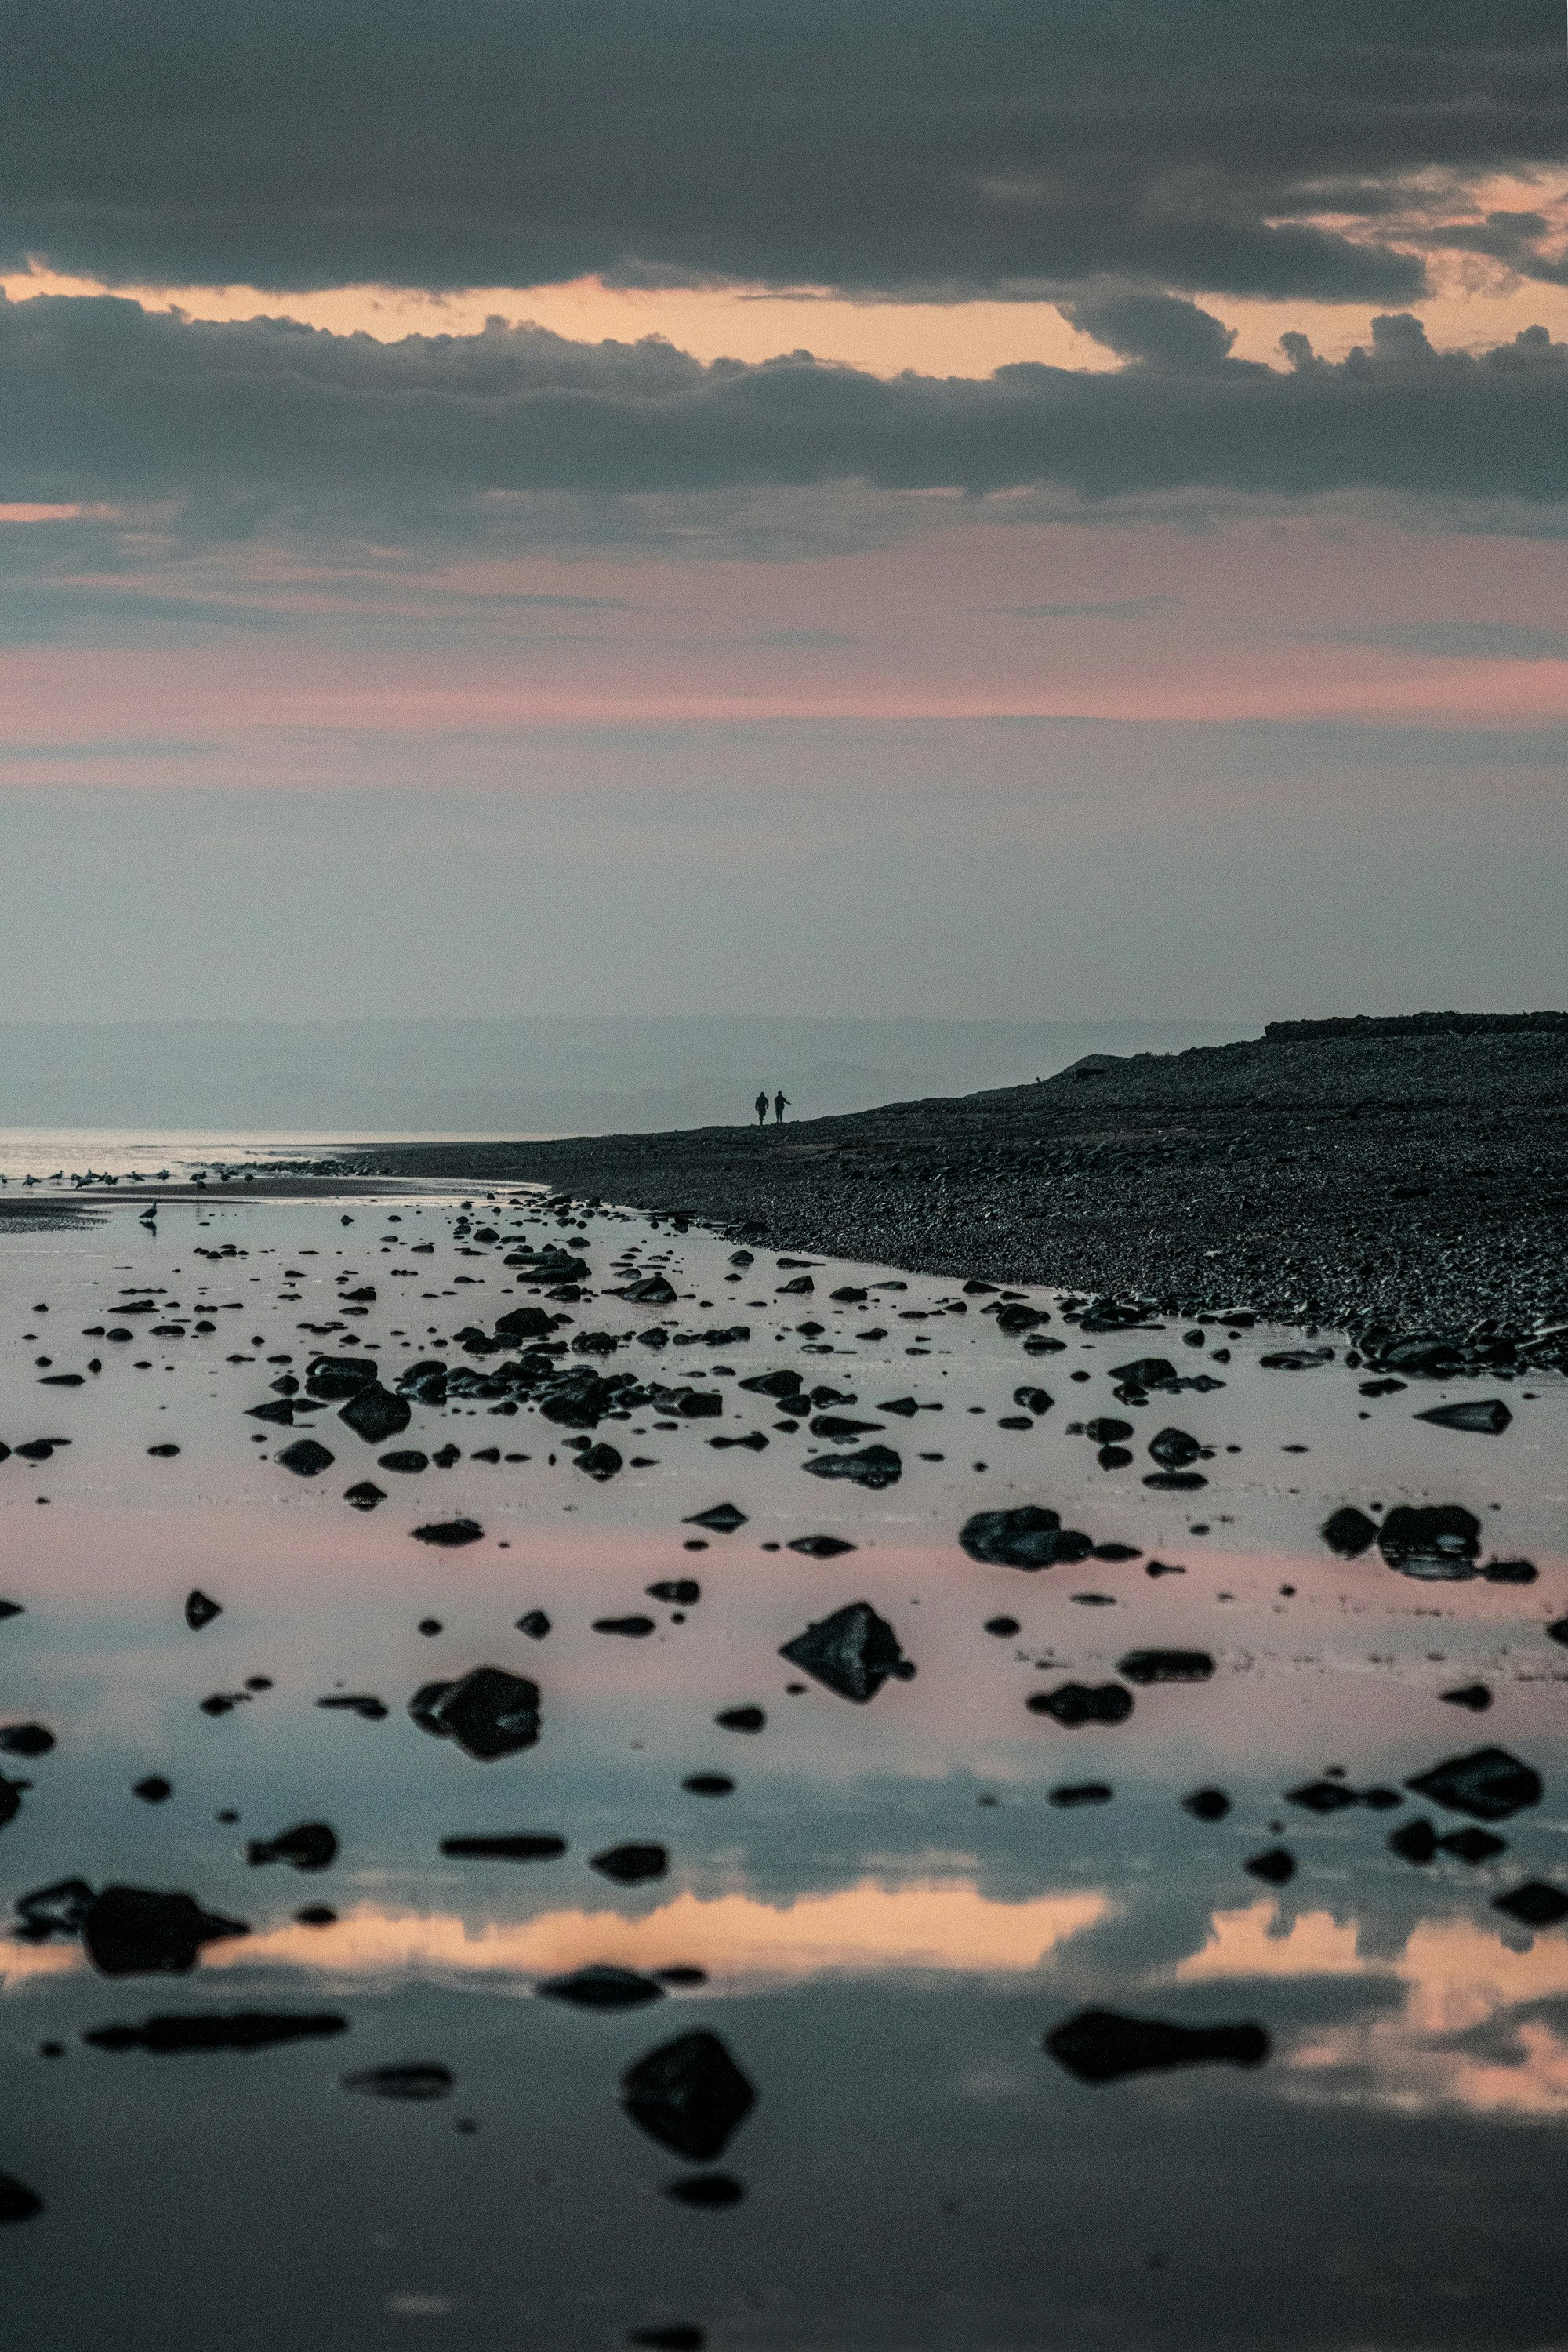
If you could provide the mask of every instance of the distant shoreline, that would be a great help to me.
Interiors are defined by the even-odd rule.
[[[574,1195],[681,1213],[724,1227],[763,1226],[768,1244],[950,1276],[1146,1297],[1186,1317],[1238,1306],[1285,1322],[1466,1334],[1468,1360],[1500,1360],[1499,1334],[1518,1342],[1520,1361],[1567,1370],[1568,1300],[1568,1026],[1558,1014],[1519,1028],[1342,1027],[1119,1061],[1098,1055],[1041,1084],[763,1128],[744,1122],[667,1134],[563,1138],[544,1143],[377,1146],[375,1167],[405,1179],[543,1183]],[[345,1175],[370,1173],[347,1147],[337,1161]]]

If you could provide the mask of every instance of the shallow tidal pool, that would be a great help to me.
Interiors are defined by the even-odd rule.
[[[1562,2226],[1568,2147],[1568,1382],[1391,1381],[1345,1358],[1344,1337],[1157,1316],[1108,1330],[1085,1302],[824,1262],[614,1209],[389,1188],[384,1197],[117,1199],[92,1227],[0,1235],[0,2264],[17,2344],[363,2352],[384,2346],[879,2347],[1538,2347],[1563,2342]]]

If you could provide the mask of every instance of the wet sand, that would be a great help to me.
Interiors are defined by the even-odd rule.
[[[8,2307],[37,2352],[111,2337],[126,2352],[205,2339],[374,2352],[428,2327],[463,2352],[506,2343],[1013,2352],[1021,2345],[1531,2347],[1552,2337],[1568,2113],[1563,1381],[1398,1380],[1247,1318],[1116,1322],[1075,1296],[953,1283],[487,1191],[263,1198],[234,1186],[142,1217],[121,1199],[90,1230],[0,1234],[0,1630],[5,2109],[0,2150]]]
[[[1079,1067],[1035,1087],[889,1107],[868,1115],[647,1136],[577,1138],[514,1146],[377,1146],[375,1164],[406,1177],[542,1182],[574,1195],[676,1209],[726,1228],[749,1227],[778,1247],[817,1249],[952,1276],[1071,1286],[1190,1314],[1239,1305],[1283,1322],[1517,1340],[1521,1362],[1568,1365],[1568,1032],[1334,1036],[1263,1041]]]

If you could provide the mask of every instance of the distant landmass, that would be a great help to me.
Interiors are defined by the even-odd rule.
[[[1258,1024],[1114,1021],[931,1021],[911,1018],[778,1016],[601,1017],[510,1016],[489,1019],[354,1019],[333,1023],[141,1021],[93,1024],[0,1023],[0,1127],[112,1127],[410,1135],[649,1132],[749,1118],[757,1089],[784,1090],[797,1118],[854,1112],[919,1096],[967,1093],[1044,1078],[1089,1054],[1163,1054],[1256,1035]]]

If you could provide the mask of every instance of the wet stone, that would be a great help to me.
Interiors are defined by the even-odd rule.
[[[159,1804],[167,1801],[174,1793],[172,1785],[163,1775],[148,1775],[132,1785],[132,1793],[142,1801],[151,1804]]]
[[[386,1703],[372,1694],[343,1694],[334,1693],[320,1697],[315,1703],[319,1708],[353,1714],[364,1720],[378,1721],[385,1719],[389,1713]]]
[[[39,1758],[52,1751],[56,1744],[55,1735],[43,1725],[36,1723],[24,1723],[0,1727],[0,1752],[26,1758]]]
[[[106,1976],[189,1972],[205,1944],[249,1934],[247,1924],[204,1911],[189,1895],[110,1885],[87,1905],[80,1917],[80,1935],[92,1965]]]
[[[693,2032],[650,2051],[622,2076],[621,2101],[632,2121],[660,2145],[695,2163],[706,2164],[721,2155],[755,2105],[756,2093],[719,2036],[708,2032]]]
[[[911,1679],[917,1669],[904,1655],[892,1627],[865,1601],[843,1607],[826,1619],[815,1622],[780,1649],[780,1654],[844,1698],[863,1705],[874,1697],[889,1678]]]
[[[1125,1679],[1141,1686],[1173,1683],[1193,1684],[1209,1681],[1215,1671],[1215,1660],[1206,1651],[1182,1649],[1140,1649],[1130,1652],[1119,1662],[1117,1670]]]
[[[1352,1559],[1360,1557],[1377,1540],[1378,1526],[1359,1509],[1348,1505],[1336,1509],[1323,1523],[1320,1530],[1321,1538],[1330,1550],[1341,1559]]]
[[[570,1974],[543,1980],[536,1988],[539,1996],[592,2011],[618,2011],[645,2005],[665,1997],[664,1987],[647,1977],[616,1966],[598,1965],[583,1968]]]
[[[1435,1803],[1484,1822],[1501,1821],[1539,1803],[1543,1789],[1539,1774],[1500,1748],[1489,1747],[1449,1759],[1406,1781],[1406,1787]]]
[[[1436,1832],[1431,1822],[1423,1818],[1416,1818],[1405,1823],[1390,1834],[1387,1842],[1391,1851],[1411,1864],[1424,1866],[1435,1860],[1439,1843]]]
[[[429,1458],[419,1449],[409,1448],[394,1450],[378,1456],[378,1466],[392,1474],[411,1475],[422,1474],[429,1465]]]
[[[1500,1434],[1511,1424],[1512,1415],[1507,1404],[1500,1399],[1466,1400],[1416,1412],[1415,1419],[1447,1429],[1481,1433]]]
[[[1232,1810],[1231,1801],[1225,1791],[1214,1787],[1205,1787],[1194,1791],[1181,1801],[1183,1809],[1193,1818],[1204,1823],[1215,1823],[1226,1818]]]
[[[569,1850],[565,1839],[550,1833],[517,1833],[456,1835],[440,1841],[440,1852],[448,1857],[524,1862],[558,1859]]]
[[[1378,1549],[1388,1566],[1422,1580],[1459,1580],[1473,1575],[1479,1549],[1480,1524],[1473,1514],[1458,1504],[1423,1507],[1399,1506],[1388,1513],[1377,1533]]]
[[[343,1499],[355,1508],[363,1511],[374,1509],[380,1503],[386,1499],[385,1492],[369,1480],[361,1480],[346,1489]]]
[[[184,1612],[186,1625],[193,1631],[199,1631],[222,1613],[222,1607],[199,1589],[193,1589],[186,1597]]]
[[[1250,1858],[1242,1866],[1248,1874],[1271,1885],[1280,1886],[1289,1883],[1296,1874],[1298,1866],[1294,1857],[1282,1848],[1277,1846]]]
[[[1048,1792],[1048,1802],[1058,1808],[1069,1809],[1103,1804],[1112,1801],[1114,1792],[1109,1784],[1097,1781],[1058,1785]]]
[[[246,1861],[254,1867],[283,1862],[302,1872],[314,1872],[329,1867],[338,1855],[338,1839],[330,1826],[323,1822],[313,1822],[299,1824],[268,1840],[253,1840],[247,1844]]]
[[[1093,1549],[1091,1538],[1074,1530],[1062,1529],[1058,1513],[1041,1506],[1026,1505],[973,1514],[964,1524],[958,1536],[962,1549],[972,1559],[987,1565],[1002,1565],[1032,1571],[1060,1562],[1076,1563],[1089,1557]]]
[[[599,1619],[593,1622],[593,1630],[599,1633],[634,1638],[645,1638],[656,1631],[656,1621],[645,1615],[630,1615],[621,1617]]]
[[[752,1734],[760,1733],[765,1727],[766,1718],[764,1710],[761,1706],[745,1705],[735,1706],[719,1713],[713,1719],[720,1727],[737,1733]]]
[[[1508,1850],[1508,1841],[1474,1826],[1444,1835],[1437,1843],[1444,1853],[1469,1866],[1477,1866]]]
[[[0,2223],[18,2222],[35,2218],[45,2210],[43,2200],[26,2185],[9,2174],[0,2173]]]
[[[879,1491],[899,1482],[902,1469],[901,1458],[895,1449],[875,1444],[856,1453],[813,1457],[801,1465],[810,1474],[821,1479],[847,1481],[870,1491]]]
[[[855,1551],[858,1548],[854,1543],[830,1535],[819,1534],[791,1539],[785,1549],[814,1559],[829,1559]],[[1564,1620],[1564,1625],[1568,1627],[1568,1620]]]
[[[731,1503],[721,1503],[688,1517],[681,1524],[701,1527],[710,1531],[724,1534],[731,1533],[747,1523],[747,1515]],[[742,1381],[742,1386],[752,1385]]]
[[[333,2038],[350,2030],[348,2019],[335,2012],[300,2013],[253,2011],[205,2012],[153,2016],[139,2026],[111,2025],[83,2032],[82,2040],[95,2048],[117,2053],[138,2049],[150,2054],[249,2052],[305,2040]]]
[[[1533,1928],[1553,1927],[1568,1916],[1568,1895],[1557,1888],[1540,1881],[1531,1881],[1495,1899],[1492,1907],[1519,1923]]]
[[[1469,1684],[1438,1694],[1444,1703],[1461,1706],[1472,1712],[1479,1713],[1489,1709],[1493,1702],[1492,1693],[1482,1684]]]
[[[365,1443],[377,1445],[406,1430],[411,1418],[411,1408],[405,1398],[393,1394],[374,1381],[361,1385],[342,1407],[337,1418]]]
[[[552,1629],[552,1621],[542,1609],[535,1609],[528,1612],[516,1622],[516,1628],[532,1640],[541,1641],[547,1637]]]
[[[484,1530],[478,1522],[467,1517],[429,1524],[411,1530],[415,1539],[440,1549],[459,1549],[483,1538]]]
[[[279,1465],[301,1478],[317,1476],[331,1465],[335,1458],[328,1449],[312,1438],[301,1438],[279,1452],[276,1458]]]
[[[1101,2084],[1136,2074],[1214,2063],[1248,2069],[1264,2063],[1270,2053],[1269,2036],[1256,2023],[1194,2026],[1131,2017],[1108,2010],[1083,2010],[1045,2036],[1043,2047],[1065,2070],[1085,2084]]]
[[[743,2184],[728,2173],[715,2171],[687,2177],[665,2185],[662,2193],[673,2201],[696,2210],[716,2210],[734,2206],[743,2200],[746,2193]]]
[[[686,1608],[697,1605],[701,1599],[701,1587],[695,1579],[668,1579],[660,1580],[645,1588],[648,1596],[672,1606]]]
[[[707,1798],[720,1798],[734,1792],[735,1783],[729,1776],[720,1773],[706,1772],[690,1775],[682,1780],[681,1786],[688,1792]]]
[[[669,1864],[668,1851],[663,1845],[652,1843],[630,1843],[609,1849],[591,1858],[589,1866],[616,1885],[629,1885],[643,1884],[661,1879],[668,1874]]]
[[[1031,1713],[1048,1717],[1065,1728],[1079,1728],[1089,1725],[1114,1726],[1125,1721],[1133,1711],[1133,1696],[1119,1684],[1110,1683],[1091,1686],[1071,1681],[1049,1692],[1036,1692],[1025,1703]]]
[[[540,1735],[540,1693],[536,1684],[490,1665],[481,1665],[456,1681],[433,1682],[423,1685],[409,1703],[409,1714],[420,1728],[438,1738],[450,1738],[466,1754],[479,1761],[498,1760],[534,1745]]]

